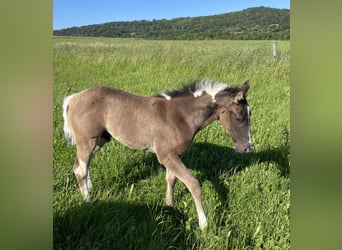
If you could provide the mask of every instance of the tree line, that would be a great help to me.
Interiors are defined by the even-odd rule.
[[[112,22],[62,29],[53,31],[53,35],[58,36],[76,36],[99,37],[135,38],[154,39],[187,40],[218,39],[243,40],[290,40],[290,9],[279,9],[264,7],[257,7],[255,8],[250,8],[240,11],[210,16],[177,18],[169,20],[164,19],[149,21],[145,20],[125,22]]]

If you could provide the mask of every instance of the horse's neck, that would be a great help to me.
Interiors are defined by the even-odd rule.
[[[197,97],[194,101],[193,99],[183,98],[175,99],[174,102],[176,108],[189,126],[193,129],[194,133],[195,133],[209,124],[219,117],[214,113],[216,108],[212,101],[212,97],[208,95],[204,95]]]
[[[209,103],[205,104],[205,102],[203,102],[199,104],[194,104],[194,109],[196,113],[195,115],[196,117],[195,121],[195,125],[199,130],[202,129],[215,120],[219,119],[215,112],[215,106],[212,102],[210,97]],[[198,108],[198,105],[200,105],[200,108]],[[197,105],[197,109],[196,107]]]
[[[202,126],[199,128],[202,129],[206,127],[206,126],[213,122],[213,121],[218,119],[218,116],[216,114],[212,113],[211,115],[204,120]]]

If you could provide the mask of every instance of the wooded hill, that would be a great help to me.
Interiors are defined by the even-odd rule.
[[[266,40],[270,39],[285,40],[290,40],[290,9],[278,9],[263,7],[258,7],[254,8],[250,8],[240,11],[210,16],[177,18],[169,20],[164,19],[148,21],[147,20],[124,22],[113,22],[76,27],[52,31],[54,36],[78,36],[101,37],[109,37],[126,38],[131,37],[149,39],[191,40],[212,39],[249,40]]]

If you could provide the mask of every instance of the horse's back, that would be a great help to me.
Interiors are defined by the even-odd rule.
[[[149,122],[151,114],[151,97],[147,97],[134,95],[112,87],[98,86],[84,90],[75,95],[69,103],[69,119],[74,131],[83,137],[94,138],[99,137],[105,131],[122,143],[133,148],[140,149],[147,149],[150,145],[150,130]]]
[[[130,99],[133,95],[118,89],[112,87],[102,86],[96,86],[84,90],[78,93],[70,100],[69,105],[71,109],[76,109],[79,115],[86,113],[90,112],[94,112],[100,114],[107,112],[107,108],[113,108],[113,105],[118,106],[122,105]]]

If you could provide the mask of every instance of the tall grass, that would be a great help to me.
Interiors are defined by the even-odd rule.
[[[88,38],[65,38],[55,37],[54,42],[54,133],[53,182],[54,244],[55,249],[267,249],[289,249],[290,187],[289,140],[290,125],[289,116],[290,89],[289,78],[289,42],[284,41],[278,42],[279,58],[276,62],[272,56],[272,41],[151,41],[128,39]],[[238,86],[248,79],[251,83],[248,99],[252,112],[251,129],[255,151],[245,155],[234,154],[232,140],[227,136],[219,123],[215,122],[198,133],[192,147],[183,160],[193,174],[200,180],[203,190],[203,201],[208,220],[208,228],[203,232],[199,231],[196,211],[191,195],[182,183],[177,182],[175,189],[175,208],[165,207],[166,184],[164,167],[160,166],[154,155],[146,152],[132,150],[113,140],[102,148],[93,158],[90,169],[94,186],[91,195],[98,200],[92,204],[83,203],[72,169],[76,149],[68,146],[63,136],[62,101],[65,96],[95,85],[111,85],[136,94],[152,95],[162,90],[174,89],[191,80],[208,78]]]

